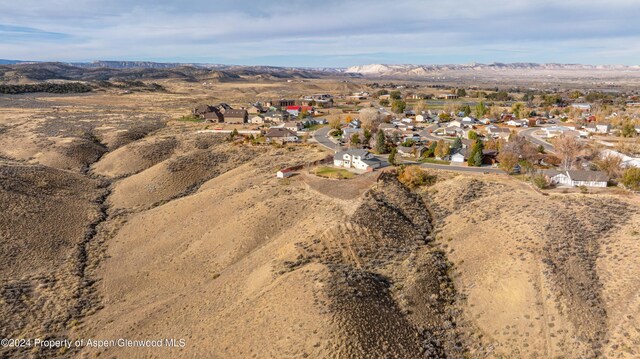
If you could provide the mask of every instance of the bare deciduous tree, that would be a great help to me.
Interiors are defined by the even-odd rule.
[[[416,114],[420,114],[424,111],[428,110],[428,104],[424,101],[420,101],[413,105],[413,110],[414,110]]]
[[[375,132],[379,124],[383,122],[383,117],[376,108],[365,108],[359,111],[359,120],[360,118],[362,128],[368,129],[370,131]]]
[[[609,178],[619,178],[622,173],[622,157],[610,154],[609,155],[605,155],[594,161],[595,164],[599,170],[606,172]]]
[[[536,147],[525,138],[514,133],[509,142],[504,145],[501,151],[511,152],[517,155],[519,159],[525,160],[529,162],[534,162],[538,155],[538,151]]]
[[[576,162],[578,156],[581,152],[583,148],[582,143],[577,140],[574,136],[564,136],[564,135],[554,139],[552,142],[554,146],[555,151],[560,158],[561,162],[561,168],[565,170],[571,170],[574,166]]]

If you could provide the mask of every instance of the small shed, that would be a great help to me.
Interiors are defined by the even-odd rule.
[[[291,177],[294,173],[294,171],[293,170],[289,168],[285,168],[285,169],[280,170],[276,173],[276,177],[281,179]]]

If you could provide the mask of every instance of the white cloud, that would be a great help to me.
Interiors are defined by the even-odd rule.
[[[325,56],[381,57],[396,62],[451,58],[450,62],[472,62],[478,57],[485,59],[495,56],[496,61],[522,60],[522,56],[531,56],[530,61],[549,61],[555,51],[559,62],[634,62],[638,51],[618,48],[619,39],[637,39],[640,35],[640,27],[633,14],[640,13],[640,2],[627,0],[611,0],[605,4],[594,0],[539,1],[517,0],[506,2],[502,0],[418,1],[407,0],[385,1],[271,1],[222,0],[213,2],[201,0],[188,2],[161,0],[137,0],[134,6],[126,0],[92,0],[86,1],[56,0],[43,1],[29,0],[0,0],[0,25],[31,27],[47,33],[61,33],[69,36],[15,40],[9,35],[0,40],[0,57],[43,60],[131,59],[210,59],[220,61],[243,61],[247,58]],[[592,43],[602,44],[597,52],[592,51]]]

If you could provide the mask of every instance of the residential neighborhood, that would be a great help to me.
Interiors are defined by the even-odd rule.
[[[450,93],[403,93],[410,86],[397,86],[395,90],[368,90],[343,94],[317,94],[301,95],[296,99],[270,99],[237,106],[222,103],[215,105],[200,105],[193,109],[193,115],[203,121],[217,124],[250,126],[264,136],[264,143],[282,145],[316,143],[334,153],[333,166],[355,172],[368,172],[405,164],[417,164],[426,168],[435,168],[469,172],[501,174],[520,174],[532,180],[536,177],[540,187],[579,187],[602,188],[615,184],[626,168],[638,167],[640,160],[631,152],[615,150],[621,136],[639,136],[640,126],[631,119],[624,119],[615,110],[605,115],[591,103],[565,101],[563,105],[536,106],[531,102],[506,101],[500,104],[489,100],[472,102],[465,100],[465,92],[458,89]],[[620,158],[618,169],[605,168],[610,158]],[[429,107],[429,102],[442,101],[452,105]]]

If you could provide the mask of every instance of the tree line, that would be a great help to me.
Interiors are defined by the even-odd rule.
[[[36,93],[40,92],[61,94],[66,93],[83,93],[92,91],[92,87],[83,83],[75,82],[69,83],[50,83],[28,84],[0,84],[0,93],[5,94],[13,94]]]

